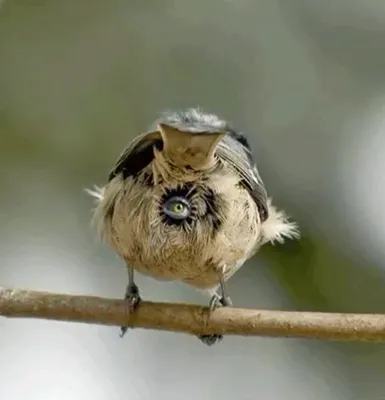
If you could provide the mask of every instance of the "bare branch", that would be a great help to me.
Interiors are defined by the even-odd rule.
[[[187,333],[196,335],[217,333],[248,336],[252,335],[282,337],[295,337],[350,341],[385,341],[385,315],[375,314],[350,314],[307,312],[296,312],[269,310],[258,310],[231,308],[222,308],[215,310],[210,316],[208,308],[195,305],[164,303],[142,302],[137,311],[130,315],[124,301],[90,296],[68,295],[34,291],[4,288],[0,288],[0,315],[7,317],[26,318],[35,318],[116,326],[127,325],[134,328],[152,329]]]

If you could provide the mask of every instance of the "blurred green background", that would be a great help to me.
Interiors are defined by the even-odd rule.
[[[123,264],[109,248],[98,243],[89,225],[93,203],[83,189],[105,183],[110,168],[127,142],[145,129],[163,109],[197,106],[225,117],[250,136],[260,171],[270,194],[301,226],[302,240],[279,246],[268,246],[229,281],[233,303],[241,307],[352,312],[385,312],[385,51],[385,3],[375,0],[356,0],[182,1],[147,2],[66,0],[7,0],[0,3],[0,285],[102,296],[122,297],[127,275]],[[227,337],[221,344],[208,349],[192,337],[169,333],[133,330],[121,341],[116,328],[44,321],[0,319],[0,399],[110,399],[198,399],[375,400],[385,398],[385,346],[378,344],[346,344],[306,340]],[[157,282],[143,276],[138,279],[144,299],[206,303],[207,298],[182,284]]]

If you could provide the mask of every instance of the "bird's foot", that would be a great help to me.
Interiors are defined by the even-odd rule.
[[[134,312],[137,308],[141,301],[141,299],[138,286],[134,283],[130,283],[127,287],[124,300],[127,302],[128,308],[130,313]],[[125,334],[127,332],[128,328],[127,326],[123,326],[119,329],[121,330],[120,337],[122,338]]]
[[[230,307],[232,306],[232,302],[229,296],[220,296],[216,293],[211,297],[209,305],[210,311],[211,312],[213,312],[216,308],[223,307]]]
[[[211,297],[209,305],[210,313],[211,313],[216,309],[220,307],[230,307],[232,306],[232,302],[230,298],[231,297],[220,296],[216,293]],[[215,344],[220,342],[223,338],[223,335],[219,334],[211,334],[209,335],[200,335],[199,338],[203,343],[209,346],[211,346]]]
[[[199,338],[201,341],[203,343],[208,346],[211,346],[218,343],[223,339],[223,335],[217,334],[212,334],[208,335],[203,335],[199,336]]]

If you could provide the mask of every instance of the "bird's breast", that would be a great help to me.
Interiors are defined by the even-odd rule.
[[[147,260],[137,257],[126,257],[126,262],[139,272],[145,275],[150,276],[158,280],[175,281],[181,281],[200,289],[212,288],[218,285],[219,281],[219,276],[223,271],[225,279],[233,274],[239,267],[242,263],[243,259],[229,260],[230,264],[223,264],[221,260],[213,261],[212,259],[206,260],[202,260],[198,258],[194,259],[190,257],[183,257],[183,253],[179,255],[162,261],[151,258]]]
[[[237,176],[223,172],[211,175],[205,180],[205,189],[200,189],[201,181],[197,182],[194,196],[191,200],[196,210],[195,218],[182,224],[170,224],[162,218],[160,205],[162,194],[178,185],[168,182],[145,188],[134,183],[126,189],[114,203],[114,212],[111,221],[111,243],[128,264],[140,272],[160,280],[182,281],[198,288],[210,288],[218,284],[220,274],[223,269],[225,276],[230,276],[254,251],[258,242],[260,231],[256,205],[246,190],[239,185]]]

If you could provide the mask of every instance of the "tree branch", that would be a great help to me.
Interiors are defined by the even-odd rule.
[[[385,315],[377,314],[350,314],[241,309],[235,308],[219,308],[210,315],[207,307],[185,304],[142,302],[136,311],[130,315],[124,301],[90,296],[69,295],[7,288],[0,287],[0,315],[7,317],[26,318],[35,318],[53,320],[117,326],[128,325],[133,328],[140,328],[189,333],[194,335],[218,333],[233,335],[252,335],[282,337],[295,337],[350,341],[385,341]]]

